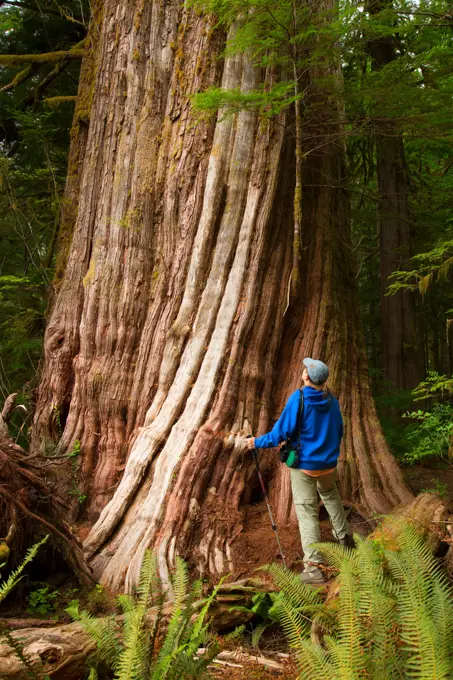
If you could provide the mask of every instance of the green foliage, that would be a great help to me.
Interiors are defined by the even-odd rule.
[[[443,458],[449,456],[450,440],[453,433],[453,405],[449,403],[435,403],[430,411],[419,410],[405,413],[402,417],[414,420],[416,425],[405,430],[406,443],[409,449],[404,455],[403,461],[412,464],[432,457]]]
[[[247,613],[253,613],[254,616],[259,617],[260,621],[258,624],[253,627],[251,638],[252,647],[258,647],[262,636],[268,627],[276,623],[277,618],[273,609],[277,595],[273,593],[259,592],[253,596],[251,605],[248,607],[242,606],[234,607],[234,610],[239,611],[243,611]]]
[[[22,573],[27,565],[34,559],[39,549],[47,540],[48,536],[47,536],[28,550],[24,559],[18,568],[11,572],[7,580],[0,582],[0,602],[6,598],[6,597],[22,578],[23,578]],[[0,564],[0,568],[4,566]]]
[[[115,601],[113,597],[107,589],[100,584],[97,584],[87,595],[87,602],[89,611],[92,615],[101,612],[111,611],[114,609]]]
[[[45,615],[56,611],[58,600],[60,594],[58,590],[52,590],[46,586],[31,591],[28,597],[28,605],[27,612],[34,614]]]
[[[448,492],[448,488],[446,484],[441,483],[439,479],[435,478],[431,478],[431,481],[434,487],[430,488],[425,488],[420,490],[421,493],[430,493],[437,494],[442,497],[442,496],[446,496]]]
[[[121,595],[116,599],[123,611],[124,623],[117,625],[113,616],[98,620],[91,614],[72,606],[67,610],[73,619],[79,622],[96,643],[98,659],[108,665],[117,680],[174,680],[206,677],[206,669],[218,652],[218,645],[209,634],[208,621],[208,611],[214,600],[219,586],[213,589],[210,595],[195,606],[195,600],[201,597],[201,582],[195,582],[189,591],[188,572],[185,564],[180,558],[176,558],[176,566],[171,583],[174,597],[168,625],[162,645],[159,647],[164,625],[163,614],[164,593],[157,575],[157,563],[154,555],[147,550],[142,566],[139,585],[135,596]],[[151,627],[146,622],[146,612],[154,604],[156,614]],[[200,646],[207,647],[206,653],[199,658],[197,652]],[[96,670],[90,670],[90,677],[96,678]]]
[[[298,101],[306,98],[307,93],[299,87],[302,72],[322,63],[326,74],[329,66],[340,60],[336,42],[341,25],[333,21],[332,13],[319,9],[315,14],[308,6],[288,0],[248,0],[244,3],[237,0],[192,0],[191,4],[198,9],[215,15],[219,25],[229,30],[224,55],[246,54],[257,67],[277,67],[279,76],[274,83],[266,82],[254,89],[246,92],[239,89],[225,89],[214,87],[193,96],[193,102],[196,110],[213,113],[221,109],[223,114],[231,114],[246,110],[255,110],[265,117],[275,116]],[[334,88],[335,78],[320,75],[319,80],[327,88]],[[299,74],[295,79],[295,72]]]
[[[87,494],[82,491],[78,486],[76,481],[73,480],[71,488],[67,491],[68,495],[75,498],[79,504],[83,504],[86,500],[87,498]]]
[[[364,677],[377,680],[388,680],[410,678],[444,680],[453,676],[453,591],[440,565],[427,546],[425,541],[409,522],[388,519],[382,524],[383,539],[364,540],[356,536],[357,550],[353,551],[335,544],[321,544],[317,546],[329,563],[338,570],[339,597],[323,604],[316,592],[310,596],[296,576],[279,566],[269,568],[277,585],[281,590],[276,611],[297,657],[302,678],[309,680],[344,680]],[[306,620],[313,617],[314,612],[325,633],[322,647],[309,640],[310,628]]]
[[[453,394],[453,378],[441,375],[435,371],[428,371],[426,380],[422,382],[412,391],[416,401],[419,400],[435,397],[441,397],[448,396]]]
[[[432,457],[453,459],[453,405],[450,398],[453,393],[453,379],[430,370],[425,381],[421,382],[413,392],[415,400],[428,400],[429,410],[420,409],[405,413],[402,417],[414,421],[411,427],[406,428],[405,435],[407,450],[403,457],[404,462],[415,463]]]
[[[46,309],[54,261],[57,231],[66,172],[69,133],[74,107],[62,106],[54,110],[43,110],[40,102],[44,94],[39,85],[47,78],[45,93],[52,99],[76,95],[81,60],[71,60],[56,78],[49,77],[56,64],[45,63],[17,66],[12,63],[0,67],[0,241],[0,392],[3,397],[12,392],[26,390],[25,398],[32,387],[41,355]],[[84,39],[90,12],[89,3],[84,0],[69,0],[64,7],[41,0],[30,3],[20,1],[0,7],[0,54],[34,55],[65,50]]]

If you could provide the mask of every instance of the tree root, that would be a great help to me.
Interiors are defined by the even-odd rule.
[[[1,514],[0,529],[7,537],[2,544],[6,546],[11,553],[14,538],[17,545],[24,542],[28,543],[31,537],[25,535],[34,533],[28,528],[29,523],[38,524],[51,534],[61,543],[66,560],[76,574],[84,582],[93,584],[94,578],[83,557],[81,546],[62,519],[68,506],[56,492],[50,482],[39,475],[40,469],[39,465],[29,464],[25,450],[12,440],[8,431],[8,423],[16,407],[17,393],[10,395],[6,400],[0,418],[0,497],[6,505],[6,511]]]

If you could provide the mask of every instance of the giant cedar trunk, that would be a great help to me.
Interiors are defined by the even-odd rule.
[[[408,200],[408,177],[403,138],[396,122],[390,119],[380,119],[375,126],[375,136],[379,198],[378,208],[380,241],[380,275],[381,335],[384,378],[400,389],[412,389],[423,379],[423,359],[417,335],[416,311],[414,294],[409,291],[401,291],[388,297],[389,276],[395,271],[407,268],[411,253],[411,218]],[[370,40],[369,47],[373,69],[380,70],[396,59],[394,39],[391,35]],[[392,5],[388,0],[369,0],[367,10],[373,15]]]
[[[60,445],[68,449],[79,438],[82,447],[81,474],[89,496],[87,510],[95,523],[86,541],[86,552],[100,581],[116,589],[135,584],[145,548],[155,546],[163,578],[176,553],[188,555],[201,572],[215,573],[234,567],[231,544],[250,498],[253,464],[243,455],[239,434],[265,432],[301,376],[301,360],[305,355],[320,356],[331,366],[333,391],[340,397],[347,429],[342,458],[343,492],[369,509],[383,512],[411,497],[381,434],[370,393],[351,262],[347,199],[341,188],[344,170],[342,145],[320,136],[335,123],[335,104],[324,100],[322,124],[307,120],[301,297],[288,308],[292,245],[293,140],[286,118],[264,123],[251,111],[202,123],[194,117],[188,95],[215,83],[247,90],[272,73],[261,74],[242,56],[219,60],[225,36],[213,29],[213,22],[187,10],[180,1],[108,0],[96,25],[97,37],[92,101],[89,128],[81,168],[77,216],[66,268],[47,328],[44,366],[35,421],[35,442],[56,434],[55,413],[59,411],[63,429]],[[288,476],[266,452],[264,462],[274,474],[273,491],[281,520],[290,516]]]

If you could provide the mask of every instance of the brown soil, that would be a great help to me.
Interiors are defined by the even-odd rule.
[[[249,574],[260,566],[274,562],[281,562],[277,541],[264,502],[249,507],[244,522],[244,527],[233,544],[233,552],[235,564],[239,565],[232,578],[236,579]],[[285,557],[287,567],[296,571],[301,571],[303,567],[303,554],[298,526],[296,522],[278,526],[278,532]],[[348,518],[352,532],[365,535],[371,531],[371,527],[364,519],[349,508],[347,508]],[[321,507],[320,514],[321,541],[334,541],[327,513]]]
[[[234,579],[250,574],[253,570],[262,565],[281,561],[277,542],[264,501],[248,507],[243,523],[243,527],[233,545],[234,562],[238,567],[234,575]],[[419,465],[403,469],[405,480],[415,494],[428,490],[440,493],[451,500],[453,506],[453,465],[445,463],[433,464],[429,467]],[[278,527],[278,532],[285,556],[287,566],[296,571],[301,571],[303,567],[303,554],[298,527],[295,522]],[[348,518],[352,533],[367,535],[372,530],[372,526],[362,517],[348,507]],[[325,511],[322,507],[320,511],[321,527],[321,538],[324,542],[333,540],[331,528]]]
[[[284,657],[277,654],[271,655],[266,652],[251,650],[245,650],[250,655],[264,656],[276,661],[284,667],[280,670],[266,668],[251,659],[247,662],[241,661],[236,666],[230,666],[213,664],[209,670],[212,676],[221,680],[225,679],[232,680],[275,680],[275,678],[283,678],[286,680],[296,680],[298,676],[297,668],[293,659],[287,655],[287,650]]]
[[[430,467],[418,465],[402,469],[407,483],[416,494],[426,490],[434,491],[446,496],[449,500],[453,502],[453,464],[445,463],[433,464]]]

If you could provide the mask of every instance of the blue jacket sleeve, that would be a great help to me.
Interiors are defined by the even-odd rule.
[[[296,427],[297,416],[299,403],[299,391],[295,391],[290,397],[279,419],[270,432],[262,436],[255,439],[255,448],[270,448],[275,447],[285,440],[290,439]]]

